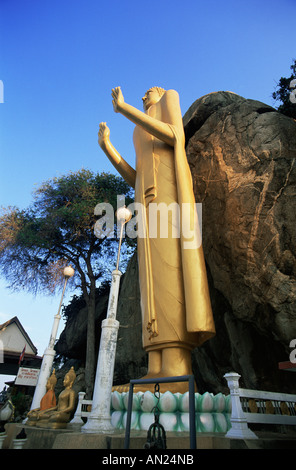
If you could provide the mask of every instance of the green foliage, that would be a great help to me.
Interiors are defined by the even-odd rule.
[[[102,203],[112,204],[114,214],[117,208],[117,196],[124,196],[126,206],[132,202],[132,190],[121,177],[105,173],[95,174],[88,170],[83,169],[77,172],[54,178],[42,184],[35,192],[32,206],[22,211],[16,208],[3,209],[0,219],[0,272],[14,289],[26,289],[36,293],[40,291],[53,293],[64,284],[63,268],[70,263],[75,271],[75,275],[68,282],[69,287],[82,289],[83,301],[87,307],[87,337],[86,346],[85,377],[87,393],[90,397],[94,380],[95,362],[95,317],[96,283],[103,283],[111,278],[111,273],[115,267],[118,242],[117,238],[110,239],[110,234],[97,237],[94,230],[98,217],[94,213],[97,204]],[[121,261],[127,260],[134,250],[134,246],[127,244],[127,237],[122,244]],[[76,299],[75,310],[82,301]],[[70,308],[65,315],[69,317]],[[118,230],[114,230],[115,237]]]
[[[292,72],[291,76],[287,78],[281,77],[277,85],[277,89],[272,95],[273,99],[282,103],[277,109],[283,114],[296,119],[296,104],[291,101],[291,94],[293,90],[290,86],[292,80],[296,79],[296,61],[294,58],[294,61],[290,68]]]
[[[125,195],[127,205],[132,202],[132,193],[130,188],[121,177],[106,173],[96,174],[88,170],[83,169],[77,172],[54,178],[44,183],[35,191],[33,203],[27,210],[20,211],[16,207],[4,209],[0,218],[0,271],[13,289],[25,289],[36,292],[40,290],[53,293],[63,282],[62,268],[67,264],[71,263],[75,270],[75,279],[71,280],[74,287],[80,287],[85,295],[89,292],[90,284],[98,279],[103,280],[105,274],[109,275],[106,269],[117,248],[117,240],[109,238],[98,239],[94,233],[94,227],[98,217],[94,215],[94,209],[98,203],[107,202],[112,205],[115,211],[117,207],[117,195]],[[127,256],[132,249],[125,246],[123,253]]]
[[[11,400],[15,408],[14,411],[14,421],[20,421],[25,418],[27,412],[29,411],[32,399],[30,396],[18,391],[17,393],[12,395]]]

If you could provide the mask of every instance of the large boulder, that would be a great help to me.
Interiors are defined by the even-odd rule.
[[[278,370],[278,362],[289,360],[290,340],[296,337],[296,239],[295,216],[296,190],[296,122],[263,103],[241,97],[230,92],[217,92],[205,96],[197,100],[183,117],[186,137],[186,152],[192,173],[196,201],[202,203],[203,247],[208,268],[217,335],[194,355],[201,383],[207,386],[209,377],[214,388],[221,371],[228,367],[242,374],[242,381],[249,387],[275,389],[289,388],[295,382],[293,374]]]
[[[118,385],[127,383],[132,379],[140,378],[147,373],[147,355],[142,347],[142,328],[140,300],[140,292],[138,278],[138,272],[137,253],[135,253],[130,261],[125,274],[122,279],[118,303],[117,318],[120,324],[118,332],[114,376],[114,384]]]
[[[67,318],[65,326],[55,346],[55,350],[57,354],[68,359],[78,359],[84,361],[86,353],[87,329],[87,321],[88,309],[84,300],[83,297],[78,298],[74,297],[71,302],[71,314]],[[97,332],[96,339],[96,349],[98,351],[101,332],[101,324],[105,317],[106,318],[109,294],[109,289],[106,285],[106,288],[96,290],[96,300],[95,323],[95,327]]]

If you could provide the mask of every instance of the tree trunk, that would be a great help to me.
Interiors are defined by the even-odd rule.
[[[92,399],[92,395],[93,391],[95,376],[95,365],[96,361],[95,352],[95,333],[96,335],[95,326],[95,311],[96,307],[95,300],[95,281],[91,281],[91,285],[89,293],[88,304],[87,302],[88,308],[87,337],[86,354],[85,372],[86,394],[86,399]]]

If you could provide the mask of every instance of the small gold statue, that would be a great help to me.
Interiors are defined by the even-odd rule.
[[[51,408],[38,413],[38,417],[36,425],[38,427],[48,428],[55,429],[62,429],[67,427],[67,423],[70,421],[73,411],[74,413],[76,402],[76,392],[72,388],[74,382],[76,378],[76,376],[73,365],[64,378],[63,384],[65,388],[60,394],[58,398],[58,402],[57,406]]]
[[[47,392],[43,397],[40,402],[40,408],[36,408],[28,412],[27,417],[28,419],[26,424],[30,426],[35,426],[40,412],[50,409],[56,406],[56,397],[54,391],[57,381],[55,373],[55,368],[49,378],[46,385]]]

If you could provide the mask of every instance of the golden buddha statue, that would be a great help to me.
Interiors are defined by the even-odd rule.
[[[39,414],[45,410],[52,408],[56,406],[56,397],[54,391],[57,381],[55,373],[55,368],[52,373],[47,382],[46,387],[47,392],[42,398],[40,402],[40,407],[29,411],[27,415],[28,420],[27,420],[26,424],[30,426],[35,426],[39,416]]]
[[[198,224],[191,174],[185,151],[185,139],[178,92],[172,90],[166,91],[159,87],[154,87],[147,91],[143,99],[144,105],[144,113],[125,102],[119,86],[112,90],[114,111],[120,113],[136,124],[134,132],[134,145],[136,153],[136,169],[132,168],[121,156],[110,142],[110,131],[105,122],[100,124],[99,137],[99,144],[120,174],[135,190],[135,200],[142,209],[142,220],[146,237],[138,237],[138,259],[141,300],[143,348],[148,352],[148,375],[142,378],[151,378],[177,376],[192,374],[191,359],[191,350],[215,335],[215,329],[208,288],[206,270],[201,242],[197,240]],[[194,230],[181,230],[179,238],[174,235],[175,221],[169,213],[167,237],[160,236],[159,226],[155,237],[155,226],[151,227],[152,213],[156,206],[164,203],[168,208],[173,204],[178,205],[180,212],[180,228],[189,223]],[[178,383],[166,384],[160,387],[173,392],[183,392],[188,390],[188,383]],[[153,385],[140,385],[139,390],[153,389]],[[127,387],[118,387],[117,391],[124,391]],[[154,236],[148,236],[153,230]]]
[[[63,384],[65,388],[60,394],[58,398],[58,404],[52,408],[39,412],[37,421],[35,426],[44,428],[59,429],[66,428],[67,424],[70,420],[75,409],[76,403],[76,392],[72,388],[74,382],[76,378],[74,367],[72,367],[66,374],[64,378]]]

